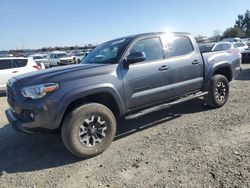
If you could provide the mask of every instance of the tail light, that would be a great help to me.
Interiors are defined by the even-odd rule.
[[[38,65],[35,65],[32,67],[38,70],[41,70],[41,67]]]

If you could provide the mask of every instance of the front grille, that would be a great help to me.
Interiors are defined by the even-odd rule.
[[[14,107],[16,102],[15,99],[13,91],[11,87],[7,84],[7,98],[8,102],[11,107]]]

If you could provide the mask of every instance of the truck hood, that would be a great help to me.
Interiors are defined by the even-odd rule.
[[[28,86],[37,84],[46,83],[56,82],[58,83],[66,81],[73,80],[79,78],[89,77],[104,74],[108,71],[107,67],[111,66],[110,65],[98,64],[80,64],[76,65],[70,65],[53,68],[42,70],[36,71],[29,73],[20,75],[15,77],[15,78],[21,82],[22,86]]]

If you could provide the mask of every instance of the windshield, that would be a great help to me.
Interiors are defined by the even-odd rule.
[[[123,39],[116,40],[114,41],[110,41],[102,44],[97,47],[86,56],[81,62],[81,64],[113,64],[117,62],[121,55],[123,51],[126,47],[130,40],[131,39],[125,38]]]
[[[62,58],[67,57],[69,56],[65,53],[59,53],[61,54],[56,54],[57,58]]]

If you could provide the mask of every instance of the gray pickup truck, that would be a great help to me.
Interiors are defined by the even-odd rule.
[[[206,104],[211,107],[218,108],[225,104],[229,95],[229,83],[241,73],[241,53],[235,49],[201,54],[193,37],[187,33],[149,33],[124,37],[101,44],[88,54],[79,65],[72,65],[44,70],[15,77],[9,80],[7,86],[7,96],[10,109],[6,110],[7,118],[14,129],[28,133],[50,130],[60,129],[62,138],[65,145],[74,155],[82,157],[91,157],[99,154],[109,147],[116,134],[116,118],[122,115],[126,119],[133,119],[157,110],[163,109],[182,102],[199,97],[203,97]]]

